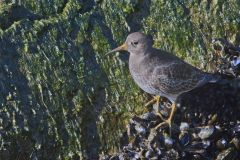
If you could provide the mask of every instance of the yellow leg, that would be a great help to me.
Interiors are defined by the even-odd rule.
[[[145,108],[146,107],[154,103],[158,103],[157,104],[158,107],[160,103],[160,96],[158,95],[159,96],[154,96],[152,100],[145,104]],[[161,113],[158,112],[157,115],[164,121],[166,121],[163,117]]]
[[[159,96],[154,96],[152,100],[151,100],[147,103],[144,105],[146,107],[150,105],[155,103],[156,102],[159,106],[160,100],[160,96],[158,95]]]
[[[174,102],[171,107],[171,112],[169,118],[166,120],[162,120],[165,121],[159,124],[155,127],[156,131],[159,127],[165,126],[163,125],[168,125],[170,129],[171,132],[171,125],[174,114],[176,110],[176,105]]]

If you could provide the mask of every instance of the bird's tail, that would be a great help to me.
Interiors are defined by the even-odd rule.
[[[212,83],[216,83],[222,85],[230,84],[234,79],[234,78],[227,75],[213,74],[209,74],[209,80],[210,78],[209,82]]]

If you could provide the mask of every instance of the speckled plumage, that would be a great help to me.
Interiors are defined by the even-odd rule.
[[[138,85],[142,89],[150,94],[163,96],[167,98],[172,102],[175,102],[177,97],[181,94],[185,92],[189,91],[206,83],[211,81],[215,81],[218,79],[214,75],[204,72],[196,68],[185,62],[176,56],[172,54],[165,51],[153,48],[152,46],[153,42],[151,37],[139,32],[136,32],[129,35],[126,40],[125,45],[128,46],[124,49],[130,52],[129,65],[130,72],[134,80]]]

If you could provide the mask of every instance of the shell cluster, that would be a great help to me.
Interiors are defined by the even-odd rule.
[[[122,144],[120,152],[113,155],[105,155],[100,158],[106,160],[145,159],[192,159],[199,160],[208,159],[225,160],[229,159],[234,160],[240,159],[240,121],[237,121],[228,123],[215,120],[217,116],[194,114],[193,115],[192,121],[187,121],[187,118],[182,118],[183,121],[179,121],[178,117],[172,125],[171,131],[170,133],[169,128],[159,128],[157,131],[154,127],[162,121],[157,115],[154,109],[139,116],[134,116],[129,122],[121,139]],[[180,112],[184,109],[179,108]],[[186,116],[192,113],[187,113]],[[157,109],[163,108],[162,106]]]
[[[226,39],[222,38],[216,38],[214,39],[213,40],[213,51],[214,49],[213,59],[211,59],[215,62],[216,70],[220,73],[225,74],[234,77],[240,77],[240,46],[237,46],[233,44]]]

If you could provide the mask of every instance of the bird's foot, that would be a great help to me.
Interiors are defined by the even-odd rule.
[[[159,128],[164,128],[168,127],[169,129],[169,134],[171,138],[172,132],[172,120],[170,119],[168,119],[164,121],[159,124],[155,127],[154,126],[153,130],[158,131]]]
[[[156,102],[159,106],[160,100],[160,96],[158,95],[159,96],[154,96],[153,99],[148,102],[144,105],[146,107],[150,105],[155,103]]]
[[[159,118],[163,121],[165,121],[163,122],[167,121],[163,116],[162,114],[158,112],[159,113],[156,113]]]
[[[157,130],[160,128],[168,126],[170,131],[170,136],[171,134],[172,120],[175,112],[176,110],[176,106],[174,102],[171,107],[171,112],[169,118],[167,120],[163,118],[163,116],[159,113],[157,114],[163,122],[162,122],[155,127],[154,129]]]
[[[160,128],[168,126],[171,130],[171,125],[172,121],[170,119],[166,119],[168,120],[165,120],[159,124],[155,127],[155,130],[158,130]]]

